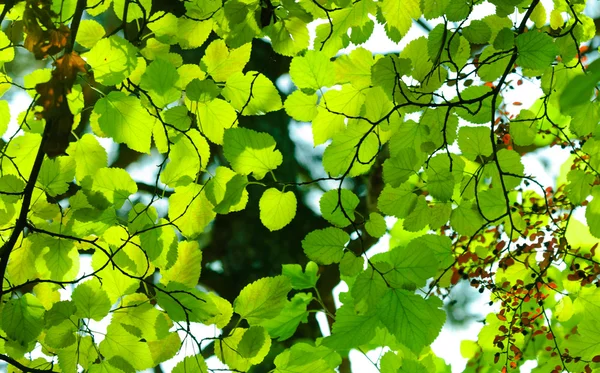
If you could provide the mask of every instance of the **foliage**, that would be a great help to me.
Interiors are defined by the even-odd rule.
[[[584,13],[584,0],[554,0],[548,9],[538,0],[296,0],[64,0],[3,1],[0,20],[9,26],[0,35],[0,96],[0,134],[3,138],[0,155],[0,358],[18,372],[130,372],[152,368],[177,356],[176,372],[207,372],[213,369],[205,360],[214,355],[232,371],[317,372],[349,371],[348,352],[385,348],[375,366],[382,372],[450,372],[450,367],[429,348],[447,321],[443,303],[461,281],[488,294],[496,310],[488,315],[476,341],[462,341],[461,350],[468,362],[466,372],[516,371],[526,360],[537,361],[536,372],[590,372],[600,369],[600,253],[600,149],[597,92],[600,62],[585,62],[593,53],[586,43],[596,34],[593,20]],[[313,143],[324,150],[317,171],[299,172],[283,113],[297,121],[310,123]],[[572,152],[553,185],[544,185],[524,167],[524,157],[540,149],[561,147]],[[342,48],[367,42],[377,23],[392,41],[406,45],[399,54],[375,55],[362,47],[337,55]],[[251,278],[265,261],[241,262],[247,253],[229,251],[217,257],[211,245],[220,239],[239,242],[244,251],[278,264],[272,273]],[[277,66],[253,61],[261,55],[280,56],[296,89],[287,96],[275,84]],[[218,264],[237,262],[240,267],[226,268],[239,283],[219,289]],[[12,112],[14,91],[26,91],[33,99],[25,112]],[[404,40],[412,24],[426,25],[436,19],[427,37]],[[528,109],[508,98],[515,94],[528,95],[537,87],[540,96]],[[314,312],[326,313],[332,335],[318,335]],[[144,183],[133,171],[151,162],[154,184]],[[349,286],[336,308],[331,289],[341,280]],[[193,329],[199,324],[214,325],[215,336],[201,339]],[[485,2],[497,12],[476,20],[474,9]],[[309,213],[310,192],[319,193],[319,218]],[[390,250],[374,255],[367,250],[382,237]],[[104,146],[111,141],[119,147],[117,162]],[[316,20],[316,37],[311,41],[308,24]],[[245,240],[253,230],[262,247]],[[25,74],[21,60],[39,68]],[[579,211],[585,215],[586,226],[573,217]]]

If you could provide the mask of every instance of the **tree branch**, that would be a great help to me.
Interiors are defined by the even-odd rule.
[[[73,14],[73,19],[71,23],[70,30],[71,30],[70,37],[70,41],[65,48],[65,54],[68,54],[72,52],[75,43],[76,37],[82,16],[84,10],[86,6],[86,0],[77,0],[77,3],[74,15]]]
[[[52,369],[53,364],[51,362],[51,368],[49,369],[40,369],[28,367],[24,365],[18,361],[8,356],[0,354],[0,360],[2,360],[26,373],[46,373],[57,372]]]
[[[3,289],[3,285],[8,262],[11,252],[15,245],[20,235],[27,223],[27,217],[31,203],[32,195],[44,158],[44,147],[47,137],[47,133],[50,126],[46,126],[31,172],[30,176],[23,193],[23,200],[21,209],[13,231],[7,242],[0,248],[0,300],[4,294]]]

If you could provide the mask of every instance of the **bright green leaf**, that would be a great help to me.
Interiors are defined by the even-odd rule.
[[[259,324],[263,321],[277,316],[285,306],[288,292],[292,289],[290,281],[286,276],[277,276],[275,277],[266,277],[258,280],[244,287],[233,303],[235,312],[239,314],[242,318],[247,320],[250,325]]]
[[[111,303],[107,294],[102,288],[100,282],[94,279],[80,284],[74,289],[72,297],[74,303],[77,308],[77,312],[76,315],[81,318],[90,318],[99,321],[109,314],[108,313],[111,307]]]

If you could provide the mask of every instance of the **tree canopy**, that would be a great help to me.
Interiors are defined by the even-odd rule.
[[[464,282],[486,295],[493,309],[486,317],[476,340],[463,340],[460,347],[468,372],[517,372],[525,362],[535,361],[534,372],[600,372],[600,139],[598,91],[600,66],[592,39],[596,34],[595,20],[586,14],[584,0],[7,0],[0,3],[0,241],[0,357],[12,372],[132,372],[152,369],[160,373],[162,362],[176,362],[172,372],[350,372],[349,351],[381,351],[373,366],[381,372],[451,372],[450,365],[432,351],[431,345],[451,318],[452,293]],[[377,55],[362,46],[379,27],[402,51]],[[545,168],[531,169],[525,161],[547,150],[558,155],[563,148],[571,154]],[[322,333],[314,315],[324,313],[331,333]],[[349,289],[336,297],[332,289],[342,282]],[[408,37],[416,26],[427,36]]]

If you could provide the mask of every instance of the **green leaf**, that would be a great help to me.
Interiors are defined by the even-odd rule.
[[[182,131],[187,131],[190,127],[192,122],[189,113],[188,109],[184,106],[174,106],[162,112],[163,117],[165,122],[174,126],[178,129]]]
[[[423,163],[419,156],[421,153],[417,153],[414,149],[408,148],[401,149],[390,158],[385,161],[383,165],[383,173],[385,182],[393,187],[397,187],[408,180],[409,177],[417,174]]]
[[[338,353],[322,345],[317,347],[304,343],[298,343],[276,356],[274,363],[277,368],[273,371],[277,373],[296,372],[300,373],[305,372],[311,372],[334,373],[336,368],[341,364],[341,358]]]
[[[316,94],[308,95],[299,90],[296,90],[289,95],[285,101],[284,105],[286,113],[295,120],[307,122],[313,120],[317,114],[317,105],[318,97]]]
[[[220,361],[227,364],[229,368],[244,372],[248,370],[252,365],[259,364],[269,352],[271,345],[271,340],[264,328],[255,326],[249,329],[237,328],[232,334],[215,344],[215,354]],[[252,328],[255,328],[250,337],[245,343],[250,343],[257,340],[259,331],[263,333],[263,340],[264,342],[254,356],[250,358],[245,358],[239,351],[240,345],[244,337]],[[254,352],[245,347],[241,348],[245,353],[250,352]]]
[[[555,59],[558,52],[558,48],[554,43],[552,37],[545,33],[532,30],[532,31],[518,35],[515,40],[518,53],[516,63],[524,68],[533,69],[544,69],[550,65]]]
[[[573,356],[579,357],[586,360],[592,359],[599,355],[600,355],[600,322],[595,319],[589,319],[577,325],[577,334],[572,335],[567,339],[565,341],[564,347],[569,349],[569,353]]]
[[[588,100],[581,98],[590,98],[592,95],[597,84],[600,79],[600,61],[593,61],[586,70],[587,74],[576,76],[567,83],[559,98],[560,107],[562,111],[567,112],[574,109],[583,104],[587,104]]]
[[[267,77],[257,72],[250,71],[244,74],[240,72],[232,75],[228,78],[225,86],[222,91],[222,94],[241,115],[262,115],[282,108],[282,102],[276,87]]]
[[[350,36],[350,40],[353,44],[358,45],[365,43],[370,37],[373,32],[375,24],[372,20],[368,20],[363,26],[358,26],[352,27]]]
[[[108,295],[111,304],[115,303],[117,300],[125,295],[133,293],[139,286],[139,281],[127,276],[117,269],[110,265],[106,265],[110,260],[106,254],[100,251],[95,251],[92,257],[92,267],[100,278],[102,278],[102,290],[105,290]]]
[[[381,11],[383,16],[387,22],[387,25],[397,30],[402,36],[406,35],[412,24],[412,19],[418,19],[421,15],[419,0],[383,0],[380,4]]]
[[[341,9],[331,16],[333,25],[333,29],[329,24],[322,24],[316,27],[316,38],[314,42],[315,48],[323,51],[328,56],[332,56],[347,43],[348,37],[348,29],[357,26],[362,26],[370,20],[368,16],[376,13],[376,4],[371,1],[366,2],[361,2],[351,6]]]
[[[181,91],[175,85],[179,78],[179,75],[175,66],[170,62],[162,58],[158,58],[149,64],[141,78],[140,86],[147,91],[155,105],[161,108],[177,100],[181,97]]]
[[[368,342],[375,337],[375,331],[380,321],[374,313],[363,315],[357,313],[352,305],[344,305],[336,310],[336,314],[335,321],[332,327],[332,331],[331,336],[326,337],[323,341],[323,345],[336,350],[343,350],[357,347]]]
[[[292,289],[290,281],[286,276],[277,276],[275,277],[266,277],[258,280],[244,287],[233,303],[235,312],[239,314],[242,318],[247,320],[250,325],[259,324],[263,321],[277,316],[285,306],[288,292]]]
[[[10,109],[8,101],[4,100],[0,100],[0,136],[3,136],[7,130],[8,129],[8,125],[11,117],[10,114]],[[1,87],[2,85],[0,83],[0,94],[1,92]]]
[[[241,357],[248,359],[253,358],[258,354],[263,347],[266,341],[269,337],[264,327],[260,326],[252,326],[244,333],[237,347],[237,351]]]
[[[334,113],[349,116],[359,116],[361,112],[366,99],[366,96],[364,92],[355,88],[350,84],[342,85],[341,90],[335,89],[328,90],[323,96],[322,101],[325,105],[326,109]],[[371,125],[360,124],[352,127],[354,127],[354,131],[363,130],[362,135],[366,134]],[[369,159],[363,159],[363,161],[367,161]]]
[[[590,155],[590,165],[596,169],[600,166],[600,142],[594,139],[595,138],[591,138],[586,141],[582,148],[582,151]]]
[[[342,258],[345,245],[350,241],[350,236],[345,232],[338,228],[329,227],[324,229],[312,231],[306,236],[302,242],[302,246],[306,255],[312,260],[318,263],[328,265],[326,264],[338,263]]]
[[[96,172],[100,169],[108,166],[108,157],[105,149],[100,144],[95,136],[91,134],[85,134],[78,139],[78,141],[70,143],[67,153],[76,160],[75,176],[78,182],[82,186],[92,182],[92,179]]]
[[[224,4],[223,6],[228,25],[231,30],[226,36],[226,41],[229,46],[234,47],[238,47],[244,44],[252,41],[254,37],[261,33],[260,27],[257,22],[256,11],[259,4],[255,2],[245,2],[232,1]]]
[[[422,10],[424,18],[428,20],[440,17],[445,14],[445,11],[451,1],[452,0],[420,0],[420,6]]]
[[[61,349],[66,348],[75,343],[76,339],[75,335],[76,327],[74,323],[70,320],[66,320],[58,325],[48,328],[44,341],[47,345],[53,348],[57,349]]]
[[[182,17],[178,19],[178,26],[176,38],[178,43],[183,50],[201,47],[208,38],[212,30],[213,24],[213,20],[199,21]]]
[[[162,276],[161,280],[165,285],[171,282],[177,282],[191,288],[195,287],[198,283],[200,276],[202,265],[202,253],[198,241],[182,241],[178,243],[177,253],[177,261],[167,270],[161,272]]]
[[[177,187],[174,194],[169,197],[169,207],[168,216],[171,222],[175,223],[176,226],[186,238],[191,239],[196,237],[204,231],[204,229],[215,217],[214,207],[207,198],[202,185],[192,183],[186,186]]]
[[[7,62],[11,62],[15,56],[15,51],[11,41],[6,34],[2,31],[0,31],[0,64],[3,64]]]
[[[462,177],[462,172],[465,165],[462,159],[454,155],[438,154],[430,160],[426,171],[427,179],[427,187],[432,197],[433,197],[441,201],[449,201],[452,197],[455,185]]]
[[[354,221],[355,217],[354,211],[359,203],[359,199],[354,193],[347,189],[336,190],[334,189],[326,192],[320,199],[319,204],[321,213],[325,219],[334,225],[342,228],[348,226]]]
[[[377,238],[380,238],[386,233],[387,227],[385,220],[380,214],[376,213],[371,213],[368,220],[365,224],[365,228],[370,235]]]
[[[128,363],[134,370],[143,370],[154,366],[154,364],[148,344],[144,342],[140,342],[138,338],[131,334],[118,322],[111,322],[107,329],[107,332],[104,339],[99,346],[100,353],[110,361],[114,358],[118,358],[114,361],[120,361]]]
[[[406,248],[408,252],[421,250],[423,248],[427,248],[432,251],[438,263],[438,268],[445,268],[452,264],[454,260],[452,245],[451,240],[446,236],[440,236],[429,234],[427,234],[411,240],[408,244]]]
[[[432,75],[431,71],[435,69],[433,62],[429,57],[428,44],[428,40],[424,36],[411,41],[403,50],[399,57],[403,58],[407,58],[411,60],[411,64],[413,68],[412,73],[413,78],[422,83],[427,85],[432,84],[433,89],[439,88],[445,76],[441,76],[445,70],[437,70]],[[426,78],[431,75],[427,82],[425,82]]]
[[[296,213],[297,202],[295,194],[290,191],[284,193],[275,188],[268,188],[262,195],[259,202],[260,214],[260,219],[264,226],[271,231],[280,230],[291,222]]]
[[[168,360],[169,360],[175,356],[182,346],[181,340],[177,332],[171,332],[164,338],[160,340],[152,341],[148,342],[154,364],[157,365]]]
[[[498,50],[506,50],[510,49],[514,46],[515,40],[514,33],[511,28],[506,27],[499,30],[493,42],[494,48]]]
[[[406,185],[401,185],[400,187],[396,188],[386,184],[378,199],[378,208],[382,213],[400,218],[404,218],[408,216],[416,206],[417,197],[413,192],[411,187]]]
[[[282,266],[282,274],[290,279],[292,288],[296,290],[300,290],[310,288],[314,288],[319,277],[318,273],[319,267],[315,262],[309,261],[306,266],[305,272],[299,264],[286,264]]]
[[[469,25],[463,29],[463,34],[467,40],[471,43],[478,44],[484,44],[490,41],[491,34],[491,30],[487,23],[483,21],[479,20],[473,20]]]
[[[223,151],[225,156],[230,163],[234,171],[242,175],[247,175],[252,174],[258,180],[262,179],[269,172],[277,168],[283,162],[281,152],[275,149],[276,143],[272,136],[266,133],[256,132],[252,130],[244,128],[233,128],[225,131]]]
[[[133,150],[145,153],[150,153],[150,141],[155,120],[142,106],[139,99],[135,96],[131,96],[119,91],[114,91],[97,101],[94,107],[94,112],[99,115],[98,122],[103,132],[112,137],[115,142],[124,143]]]
[[[521,161],[521,157],[515,150],[501,149],[496,154],[501,169],[503,173],[508,173],[516,175],[523,175],[524,171],[524,167]],[[493,185],[500,185],[504,184],[505,188],[510,189],[514,188],[521,183],[521,178],[517,176],[499,175],[497,166],[492,163],[486,165],[485,171],[487,175],[491,176]],[[502,176],[503,182],[499,181]]]
[[[575,169],[568,172],[567,176],[569,183],[565,189],[565,191],[570,200],[573,204],[578,205],[582,203],[591,193],[595,178],[593,175],[582,170]]]
[[[104,28],[101,24],[94,20],[91,19],[81,20],[79,27],[76,39],[77,43],[78,43],[86,48],[93,48],[97,42],[101,40],[105,34]]]
[[[506,209],[506,201],[501,186],[484,191],[478,192],[478,201],[479,207],[484,218],[488,220],[494,220],[500,217],[507,212]]]
[[[201,103],[191,110],[199,117],[199,129],[210,141],[216,144],[223,144],[223,141],[225,129],[229,128],[236,127],[237,115],[234,108],[226,101],[219,99],[215,99],[205,104]]]
[[[94,279],[80,284],[74,289],[72,297],[74,303],[77,308],[77,312],[76,315],[81,318],[90,318],[99,321],[109,314],[108,313],[111,307],[111,302],[105,290],[104,291],[99,281]]]
[[[179,76],[179,81],[175,84],[181,89],[187,89],[187,85],[191,83],[195,79],[204,80],[209,81],[214,83],[211,79],[207,79],[206,74],[200,67],[199,65],[193,64],[183,64],[177,68]]]
[[[424,196],[419,196],[416,202],[415,207],[411,213],[406,217],[402,223],[405,231],[412,232],[416,232],[420,231],[426,227],[430,219],[430,210],[428,207],[428,202],[426,201]]]
[[[479,156],[486,157],[491,156],[493,150],[490,138],[490,129],[486,127],[461,127],[458,134],[458,143],[464,157],[474,161],[480,160]]]
[[[111,86],[119,84],[130,76],[136,67],[138,62],[137,57],[137,50],[131,43],[119,36],[113,35],[108,38],[104,38],[98,41],[89,52],[81,55],[91,67],[96,81],[106,86]]]
[[[69,183],[72,182],[75,176],[75,171],[76,163],[73,157],[60,156],[53,159],[44,159],[37,182],[39,187],[51,196],[53,197],[66,192],[69,187]]]
[[[569,125],[569,129],[574,133],[580,136],[586,136],[591,133],[596,132],[597,126],[600,121],[600,105],[596,102],[589,101],[580,106],[579,105],[573,114],[572,112],[572,119]]]
[[[164,170],[160,175],[160,180],[165,184],[171,187],[183,186],[195,181],[198,179],[198,175],[207,167],[210,157],[210,148],[208,143],[204,137],[195,129],[191,129],[184,135],[179,135],[178,138],[171,140],[175,142],[171,147],[169,155],[169,161]]]
[[[119,20],[123,20],[126,14],[127,18],[126,22],[131,22],[137,19],[147,17],[147,15],[151,14],[152,6],[151,0],[142,0],[134,4],[129,4],[127,13],[125,13],[125,8],[126,0],[112,0],[115,13]]]
[[[248,201],[248,193],[245,188],[241,190],[241,195],[238,196],[241,186],[247,184],[247,179],[237,174],[228,168],[220,165],[216,170],[212,179],[206,184],[205,191],[207,198],[213,205],[217,206],[223,203],[222,207],[220,209],[225,210],[226,206],[229,210],[223,213],[238,211],[242,210],[245,208]],[[225,203],[226,195],[229,200]],[[238,179],[229,184],[235,178]],[[233,203],[237,203],[234,205],[230,205]],[[228,192],[232,187],[232,190]]]
[[[483,226],[484,222],[476,207],[469,202],[463,201],[457,208],[452,211],[450,219],[450,223],[456,232],[465,236],[472,236]]]
[[[476,103],[465,105],[466,109],[461,108],[457,108],[456,113],[462,118],[472,123],[479,124],[485,124],[489,122],[491,117],[492,103],[491,88],[484,86],[472,86],[465,89],[461,92],[461,96],[462,100],[475,100]],[[485,96],[485,99],[481,98]]]
[[[531,20],[534,21],[536,27],[538,28],[542,28],[546,23],[546,10],[543,4],[541,3],[537,3],[531,15]]]
[[[458,125],[458,118],[453,114],[441,109],[430,109],[425,112],[420,120],[420,124],[427,127],[429,133],[423,138],[424,144],[421,145],[421,150],[426,150],[425,145],[432,151],[436,150],[444,145],[453,143],[456,138],[456,132]]]
[[[315,146],[324,143],[338,133],[344,130],[346,126],[344,122],[346,118],[342,115],[334,114],[324,108],[323,100],[317,110],[317,116],[313,119],[312,124],[313,141]]]
[[[439,229],[442,225],[446,225],[449,220],[452,209],[452,204],[448,202],[449,203],[436,203],[429,206],[430,210],[429,219],[429,225],[430,229],[435,230]]]
[[[66,348],[58,351],[57,352],[60,367],[63,372],[72,371],[76,371],[78,364],[85,369],[90,368],[90,372],[94,371],[91,368],[93,362],[98,358],[97,347],[92,341],[91,336],[86,336],[77,338],[77,341]]]
[[[485,63],[481,63],[478,70],[478,74],[481,78],[483,80],[487,82],[493,82],[502,76],[506,69],[506,67],[509,62],[512,55],[508,52],[504,52],[497,50],[495,47],[489,46],[485,48],[480,57],[480,61],[485,61]]]
[[[521,146],[527,146],[533,144],[535,140],[537,134],[538,126],[534,120],[536,117],[534,113],[528,110],[522,110],[519,114],[510,124],[510,132],[511,138],[514,144]]]
[[[338,83],[350,83],[357,89],[368,88],[371,84],[371,70],[374,63],[372,52],[369,51],[363,48],[358,48],[346,55],[342,55],[334,62],[335,70],[335,78]]]
[[[42,331],[43,327],[43,319],[45,310],[40,301],[33,294],[25,294],[19,298],[8,300],[2,310],[2,328],[8,338],[17,342],[23,346],[31,342],[35,341]]]
[[[423,347],[428,346],[433,342],[440,332],[446,318],[443,310],[439,309],[441,303],[438,299],[430,298],[426,300],[419,296],[402,289],[387,289],[380,300],[377,304],[377,315],[379,319],[388,330],[402,343],[415,353],[419,354]]]
[[[308,320],[308,315],[307,306],[313,299],[312,295],[307,293],[296,293],[291,301],[287,301],[285,306],[279,315],[273,318],[264,320],[259,324],[262,326],[268,331],[271,338],[278,338],[279,341],[284,341],[292,336],[301,322],[305,324]]]
[[[365,313],[368,311],[373,311],[388,287],[386,283],[379,273],[374,271],[372,267],[367,267],[367,269],[360,273],[357,277],[351,289],[351,294],[356,303],[355,307],[357,311]],[[389,266],[379,265],[377,270],[385,272],[389,271]]]
[[[587,205],[585,215],[589,227],[589,231],[595,238],[600,238],[600,186],[595,185],[592,189],[591,194],[593,197],[592,201]]]
[[[235,49],[228,49],[225,43],[222,39],[216,39],[207,47],[204,55],[201,61],[206,67],[205,71],[217,82],[225,82],[230,76],[241,72],[250,58],[251,44],[245,44],[239,48]]]
[[[155,37],[160,40],[166,43],[171,44],[176,43],[176,37],[178,30],[178,19],[174,14],[158,11],[151,17],[151,21],[148,25],[149,29],[153,32]]]
[[[189,288],[184,285],[175,282],[171,282],[165,287],[159,284],[156,297],[158,305],[164,310],[173,321],[186,322],[199,322],[207,325],[214,324],[218,327],[222,328],[230,321],[232,314],[232,307],[227,301],[211,293],[204,293],[194,288]]]
[[[308,48],[310,39],[307,24],[301,19],[295,17],[291,17],[280,22],[276,22],[263,29],[265,33],[271,40],[273,50],[279,54],[286,56],[292,56],[304,49]]]
[[[364,264],[364,260],[362,256],[357,256],[353,253],[349,251],[345,252],[339,265],[340,273],[345,276],[349,276],[351,277],[356,275],[363,270]]]
[[[225,188],[225,194],[223,195],[222,200],[219,204],[215,205],[214,212],[221,214],[226,214],[232,210],[236,206],[240,206],[244,207],[247,202],[248,194],[245,187],[249,184],[246,176],[236,174],[227,181]],[[225,170],[231,171],[225,167]],[[212,189],[214,193],[214,187]]]
[[[377,134],[373,132],[368,132],[370,125],[364,122],[360,123],[355,123],[333,136],[333,141],[326,149],[323,155],[323,165],[326,172],[333,176],[345,175],[349,169],[349,176],[357,176],[368,172],[374,162],[379,150],[380,143]]]
[[[126,200],[128,200],[129,196],[137,192],[137,185],[126,170],[118,168],[102,168],[95,173],[93,183],[90,191],[98,193],[104,197],[109,203],[114,204],[115,208],[120,208]]]
[[[135,293],[122,298],[121,304],[122,308],[113,312],[113,322],[119,322],[127,331],[141,339],[142,338],[148,341],[159,341],[165,338],[169,338],[169,334],[168,329],[172,326],[172,322],[166,318],[165,313],[159,310],[150,303],[148,297],[143,294]]]
[[[177,258],[177,239],[174,228],[165,224],[168,222],[164,219],[160,219],[157,226],[140,234],[140,243],[148,258],[154,265],[162,269],[166,269],[170,267]]]
[[[62,322],[70,319],[72,315],[74,315],[77,309],[72,301],[60,301],[53,304],[52,308],[46,312],[44,316],[45,326],[48,327],[56,326],[62,323]]]
[[[187,356],[174,367],[172,371],[174,373],[208,373],[208,368],[204,359],[201,354],[191,356]]]
[[[219,95],[221,91],[217,85],[211,79],[201,80],[195,78],[188,83],[185,89],[186,93],[186,98],[190,99],[190,100],[204,103],[208,103]]]
[[[51,279],[69,281],[76,278],[79,267],[79,259],[77,249],[71,240],[53,237],[49,235],[34,235],[32,240],[36,247],[42,250],[36,258],[35,267],[39,273],[50,277]]]
[[[292,80],[297,87],[303,89],[305,88],[314,90],[318,90],[323,87],[329,87],[335,85],[335,66],[325,54],[319,51],[309,49],[303,57],[294,57],[290,65],[290,75]]]
[[[434,276],[438,268],[437,261],[434,256],[434,252],[425,245],[417,250],[412,250],[413,246],[406,247],[397,247],[386,253],[385,262],[391,264],[391,270],[385,273],[384,277],[392,288],[398,288],[411,289],[423,287],[428,279]]]

